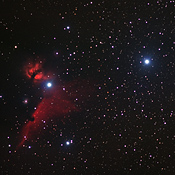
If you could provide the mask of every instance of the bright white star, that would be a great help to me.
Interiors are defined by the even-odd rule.
[[[52,85],[53,84],[49,82],[48,84],[47,82],[47,87],[51,87]]]
[[[66,145],[70,145],[70,142],[68,141],[67,140]]]
[[[145,64],[149,64],[150,62],[147,58],[145,61]]]

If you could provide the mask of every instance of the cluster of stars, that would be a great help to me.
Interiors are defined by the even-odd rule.
[[[174,109],[175,95],[174,86],[175,64],[174,60],[175,42],[173,36],[174,9],[175,5],[174,0],[149,2],[143,0],[141,3],[134,1],[115,1],[109,2],[105,0],[100,2],[94,1],[85,3],[81,1],[48,1],[44,2],[36,1],[28,3],[27,1],[15,2],[10,7],[7,1],[2,1],[2,15],[1,64],[2,85],[0,91],[0,105],[2,106],[1,135],[2,162],[1,167],[2,174],[49,174],[96,174],[152,174],[175,174],[174,157],[175,138],[174,129]],[[31,59],[29,66],[34,65],[31,72],[21,67],[23,60]],[[18,147],[17,141],[23,138],[22,146]],[[28,79],[22,75],[26,71],[28,75]],[[36,64],[41,57],[44,61]]]

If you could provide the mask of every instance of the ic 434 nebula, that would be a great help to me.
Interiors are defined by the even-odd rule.
[[[26,140],[34,142],[35,138],[40,136],[43,131],[43,127],[50,122],[58,118],[61,119],[66,115],[70,114],[70,113],[79,111],[81,107],[76,107],[78,106],[77,99],[82,102],[83,99],[87,99],[87,98],[93,91],[93,87],[89,88],[89,81],[87,80],[81,80],[79,79],[71,81],[67,83],[63,86],[64,85],[59,85],[55,82],[56,83],[51,86],[47,86],[47,82],[51,81],[52,78],[44,73],[44,71],[42,67],[42,64],[38,63],[31,63],[26,66],[25,67],[25,73],[28,78],[33,79],[34,83],[38,83],[38,82],[42,84],[45,83],[45,85],[42,90],[43,94],[43,98],[41,102],[39,103],[31,117],[31,119],[26,121],[24,126],[20,134],[20,140],[21,140],[18,146],[17,145],[17,149],[24,145],[24,143]]]

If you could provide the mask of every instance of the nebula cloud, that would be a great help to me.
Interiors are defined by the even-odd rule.
[[[32,79],[34,83],[41,83],[42,85],[42,82],[47,80],[46,86],[42,89],[41,90],[43,94],[43,97],[41,101],[37,106],[30,119],[26,121],[24,126],[20,134],[20,142],[18,146],[16,147],[18,148],[24,145],[26,140],[28,141],[32,141],[36,140],[36,138],[40,136],[43,131],[44,126],[54,120],[62,119],[67,115],[71,114],[72,112],[76,112],[81,110],[76,105],[78,100],[80,104],[81,103],[84,103],[84,100],[88,100],[89,94],[92,94],[93,90],[92,86],[90,85],[88,80],[82,80],[78,79],[67,82],[64,86],[59,84],[60,83],[50,84],[53,85],[48,87],[48,83],[50,83],[52,79],[50,75],[49,77],[44,71],[43,66],[43,62],[37,63],[39,62],[33,63],[29,63],[25,67],[25,74],[27,78]],[[91,88],[88,87],[91,86]]]

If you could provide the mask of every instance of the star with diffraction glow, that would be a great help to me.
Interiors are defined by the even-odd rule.
[[[145,64],[149,64],[150,62],[147,58],[145,61]]]
[[[47,87],[50,87],[48,88],[52,87],[52,83],[48,82],[47,85]]]
[[[67,140],[66,145],[70,145],[70,142],[68,141]]]

